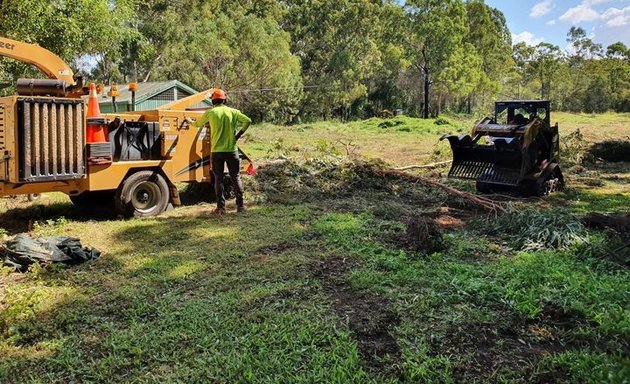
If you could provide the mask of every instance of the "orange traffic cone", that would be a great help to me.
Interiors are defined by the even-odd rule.
[[[101,117],[101,115],[96,88],[96,86],[94,83],[90,83],[89,88],[89,94],[87,112],[87,118],[97,117]]]
[[[88,144],[95,143],[102,143],[107,142],[107,120],[101,115],[95,83],[91,83],[89,86],[89,94],[87,112],[87,118],[86,141]]]

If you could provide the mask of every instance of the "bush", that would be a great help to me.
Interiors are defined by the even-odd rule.
[[[394,113],[392,111],[385,109],[386,110],[382,110],[379,114],[379,117],[389,119],[394,117]]]
[[[538,250],[552,248],[560,249],[586,242],[586,230],[582,223],[572,215],[554,209],[541,209],[537,207],[526,207],[511,205],[505,214],[487,221],[486,225],[491,231],[500,235],[509,235],[510,239],[518,249],[529,250]]]
[[[399,120],[393,120],[395,121],[390,120],[386,120],[378,124],[378,127],[382,129],[385,129],[390,128],[396,126],[404,125],[404,122]]]
[[[630,162],[630,140],[607,140],[595,144],[589,149],[590,154],[605,161],[612,162],[621,162],[623,161]]]
[[[451,124],[449,120],[443,117],[439,117],[435,119],[434,124],[439,125],[449,125]]]
[[[561,161],[566,165],[572,166],[575,165],[579,165],[585,162],[589,157],[589,153],[588,146],[584,139],[583,135],[579,129],[561,139]]]

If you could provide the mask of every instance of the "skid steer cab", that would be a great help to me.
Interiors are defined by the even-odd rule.
[[[494,117],[486,117],[475,125],[470,135],[459,136],[455,135],[444,135],[440,139],[449,141],[453,154],[453,161],[448,176],[452,178],[475,180],[477,191],[483,193],[506,191],[513,192],[526,196],[545,196],[564,185],[564,180],[559,163],[559,136],[557,123],[552,127],[550,117],[550,102],[545,100],[539,101],[496,101]]]

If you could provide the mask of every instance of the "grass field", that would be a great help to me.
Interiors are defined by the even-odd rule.
[[[25,231],[37,236],[71,235],[104,252],[99,259],[74,267],[35,267],[23,275],[4,269],[0,278],[0,383],[134,382],[229,383],[291,382],[532,383],[628,383],[630,376],[630,276],[624,254],[609,254],[623,243],[618,234],[584,228],[580,220],[586,213],[630,211],[630,164],[593,164],[567,175],[568,189],[546,199],[510,201],[508,215],[488,215],[434,187],[377,175],[370,166],[345,162],[346,155],[381,160],[393,165],[418,164],[449,158],[448,148],[435,144],[442,133],[467,131],[473,121],[453,118],[445,126],[405,117],[345,124],[326,122],[290,127],[262,125],[252,127],[243,148],[262,162],[281,157],[289,160],[261,168],[258,177],[246,179],[250,211],[241,215],[212,216],[210,203],[184,206],[155,219],[116,220],[109,211],[86,212],[73,207],[64,195],[48,194],[32,205],[19,198],[0,201],[0,232],[10,235]],[[630,136],[630,115],[575,115],[555,114],[564,137],[579,129],[587,141]],[[419,217],[434,218],[441,232],[430,249],[411,246],[409,221]],[[582,146],[572,142],[565,152],[577,158]],[[438,177],[447,169],[430,170],[426,176]]]

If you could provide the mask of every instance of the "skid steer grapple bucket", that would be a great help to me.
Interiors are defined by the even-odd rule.
[[[507,138],[495,138],[492,145],[475,144],[470,136],[444,136],[449,141],[453,154],[453,161],[448,176],[454,178],[466,179],[508,186],[517,186],[522,178],[522,169],[523,157],[518,140]]]

